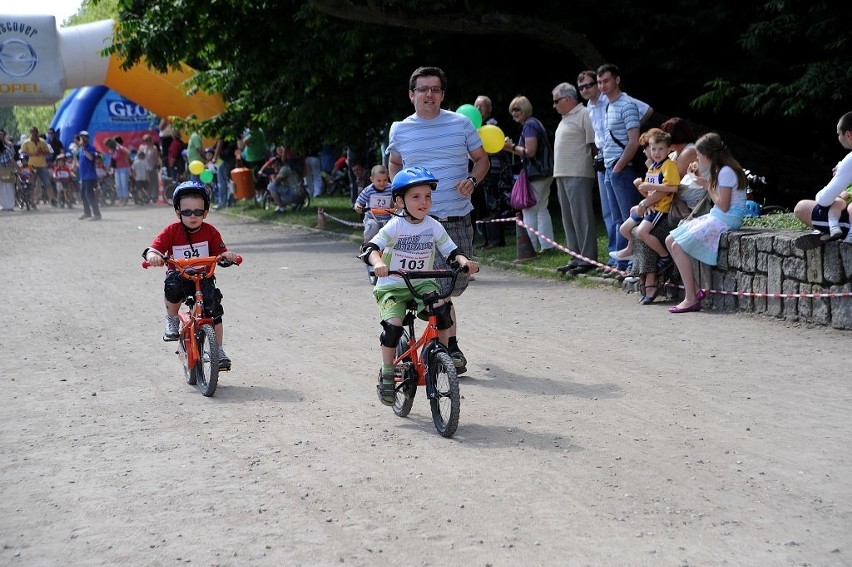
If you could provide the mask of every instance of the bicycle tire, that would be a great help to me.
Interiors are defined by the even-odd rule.
[[[775,214],[781,214],[789,212],[786,208],[781,206],[775,205],[767,205],[761,207],[760,212],[760,216]]]
[[[172,180],[168,180],[164,182],[163,191],[163,198],[166,204],[173,205],[173,195],[175,190],[177,186],[176,182]]]
[[[395,414],[400,417],[406,417],[409,413],[413,405],[413,401],[417,390],[417,378],[413,365],[408,365],[405,375],[403,377],[403,383],[397,386],[396,392],[396,398],[392,407]],[[408,350],[409,346],[409,341],[408,332],[404,330],[396,349],[394,357],[398,357]],[[403,362],[410,361],[407,357]]]
[[[267,210],[274,209],[276,206],[271,196],[268,191],[265,191],[263,196],[262,203],[262,209]]]
[[[103,206],[114,206],[117,198],[114,184],[111,180],[107,181],[102,180],[99,185],[99,203]]]
[[[455,433],[458,425],[460,413],[460,396],[458,378],[454,364],[449,354],[445,350],[437,350],[430,354],[427,376],[435,395],[430,399],[430,403],[434,425],[441,436],[449,438]]]
[[[187,359],[186,341],[187,339],[182,336],[178,342],[178,351],[177,353],[183,365],[184,377],[187,384],[195,386],[196,384],[196,374],[194,368],[189,368],[186,363]]]
[[[197,339],[199,350],[199,358],[193,370],[196,381],[196,386],[201,393],[207,397],[213,396],[217,387],[219,370],[219,349],[214,330],[212,325],[206,324],[200,327],[197,331]]]

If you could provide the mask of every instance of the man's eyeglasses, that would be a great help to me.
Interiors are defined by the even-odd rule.
[[[561,101],[569,97],[565,96],[564,96],[553,100],[553,104],[555,105],[559,103]]]
[[[180,212],[181,216],[185,217],[189,217],[193,216],[202,217],[205,212],[203,209],[182,209]]]
[[[579,90],[586,90],[591,88],[595,86],[596,85],[595,81],[590,83],[582,84],[583,85],[578,85]]]
[[[510,109],[510,112],[514,113],[517,112],[521,112],[521,109],[517,107],[514,107]]]
[[[434,86],[430,87],[426,86],[422,86],[420,87],[414,87],[413,91],[421,94],[425,94],[431,91],[432,94],[440,94],[444,91],[442,87]]]

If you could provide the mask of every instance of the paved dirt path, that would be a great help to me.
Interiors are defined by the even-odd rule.
[[[662,305],[638,306],[634,295],[485,269],[457,303],[470,373],[462,381],[461,424],[453,440],[437,436],[422,389],[408,418],[399,419],[376,399],[378,312],[353,244],[315,233],[211,214],[232,249],[246,257],[243,266],[220,271],[226,314],[226,347],[235,368],[222,376],[215,397],[206,399],[184,382],[173,344],[162,343],[162,271],[140,269],[140,252],[171,217],[167,208],[106,207],[102,222],[77,221],[78,209],[0,216],[3,356],[0,432],[0,565],[211,565],[234,566],[325,565],[578,565],[835,565],[852,565],[852,431],[848,332],[712,312],[674,316]]]

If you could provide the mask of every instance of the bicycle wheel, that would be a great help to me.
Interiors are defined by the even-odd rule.
[[[781,206],[775,205],[767,205],[760,208],[760,216],[767,215],[788,213],[787,209]]]
[[[406,417],[410,412],[417,389],[417,377],[413,365],[409,365],[403,377],[403,384],[397,385],[395,401],[393,405],[393,410],[396,415],[400,417]],[[395,352],[395,357],[399,357],[403,353],[409,348],[409,339],[407,331],[403,331],[403,335],[400,339]],[[411,361],[407,357],[404,361]]]
[[[194,368],[189,368],[186,363],[187,359],[186,339],[182,336],[178,342],[178,351],[177,353],[183,366],[185,380],[188,385],[196,385],[196,374]]]
[[[430,398],[430,403],[434,424],[439,434],[445,437],[451,437],[457,429],[460,411],[460,396],[458,378],[454,364],[449,354],[443,350],[437,350],[431,354],[428,369],[427,379],[433,387],[434,396]]]
[[[202,325],[197,332],[197,340],[199,348],[199,358],[193,370],[196,381],[196,386],[203,395],[208,397],[214,394],[217,386],[219,370],[219,348],[212,325]]]
[[[173,195],[175,190],[177,186],[177,182],[170,180],[165,180],[163,188],[163,198],[166,204],[173,205]]]
[[[266,210],[275,209],[276,207],[275,203],[272,198],[268,191],[265,191],[263,195],[262,204],[263,209]]]
[[[106,178],[100,182],[99,193],[99,201],[101,205],[105,205],[114,206],[116,199],[116,192],[114,182],[108,178]]]

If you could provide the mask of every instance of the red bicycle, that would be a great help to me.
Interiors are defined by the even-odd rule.
[[[424,386],[429,400],[434,424],[439,434],[445,437],[451,437],[457,429],[460,413],[460,400],[459,383],[455,366],[447,349],[438,339],[437,317],[434,311],[435,303],[449,296],[462,269],[454,266],[452,270],[425,271],[413,272],[391,270],[388,275],[400,275],[413,295],[423,301],[428,318],[428,322],[420,337],[411,344],[414,334],[414,322],[417,318],[417,303],[411,299],[406,306],[407,310],[403,322],[404,332],[396,348],[395,364],[395,401],[392,407],[395,414],[400,417],[406,417],[410,412],[418,386]],[[430,292],[420,295],[410,282],[414,279],[429,279],[434,278],[452,278],[452,282],[445,294]]]
[[[195,286],[195,293],[185,299],[184,304],[189,308],[179,311],[180,324],[177,355],[182,363],[187,384],[195,385],[204,396],[213,396],[217,387],[219,370],[219,346],[215,335],[213,319],[204,315],[203,304],[202,281],[213,277],[217,265],[224,267],[242,264],[242,257],[238,256],[236,262],[231,262],[219,256],[179,259],[162,256],[167,266],[179,272],[182,277],[193,282]],[[143,260],[142,267],[146,269],[151,266],[149,262]]]

